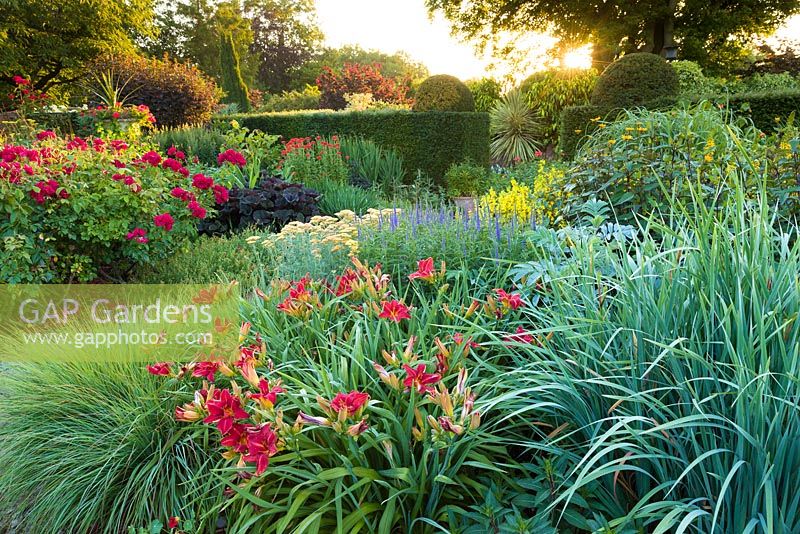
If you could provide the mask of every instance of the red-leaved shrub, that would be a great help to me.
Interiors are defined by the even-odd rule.
[[[343,109],[346,105],[345,94],[352,94],[369,93],[373,95],[374,100],[398,104],[409,103],[408,95],[410,79],[398,79],[382,76],[380,63],[371,64],[345,63],[340,72],[335,71],[329,66],[324,67],[316,82],[321,92],[320,109]]]
[[[121,91],[121,98],[128,104],[143,104],[149,107],[156,119],[158,127],[171,127],[189,124],[201,124],[210,120],[214,107],[219,100],[221,93],[215,82],[202,73],[195,67],[171,59],[166,56],[162,59],[150,59],[139,56],[117,54],[103,56],[93,63],[91,70],[98,73],[110,73]]]

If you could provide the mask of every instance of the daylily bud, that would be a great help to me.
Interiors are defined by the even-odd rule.
[[[382,355],[387,364],[392,365],[398,365],[399,362],[394,352],[389,353],[388,351],[384,350],[382,350]]]
[[[456,387],[456,393],[459,395],[463,395],[465,391],[466,384],[468,373],[466,368],[462,368],[459,372],[458,379]]]
[[[252,326],[250,322],[245,322],[241,325],[240,329],[239,338],[239,344],[242,344],[246,338]]]
[[[366,422],[366,420],[361,420],[361,421],[353,425],[348,428],[347,432],[350,436],[357,437],[367,430],[369,427]]]
[[[428,415],[427,417],[427,421],[429,425],[434,431],[439,432],[441,431],[441,427],[437,421],[432,415]]]
[[[464,315],[465,318],[468,318],[474,314],[476,310],[480,307],[480,302],[476,300],[473,300],[469,307],[466,311]]]
[[[252,387],[257,388],[259,383],[259,378],[255,368],[254,362],[251,359],[242,363],[239,368],[242,376]]]
[[[304,424],[309,424],[321,426],[331,426],[331,422],[326,418],[318,417],[311,416],[301,411],[298,415],[296,422],[302,426]]]
[[[474,412],[476,413],[473,413],[470,419],[470,429],[473,430],[477,429],[480,425],[480,423],[481,417],[479,412]]]
[[[449,417],[439,417],[438,421],[444,431],[453,433],[457,435],[461,435],[464,430],[462,426],[454,424]]]
[[[406,363],[412,362],[415,358],[414,359],[413,349],[415,344],[417,340],[417,336],[411,336],[409,339],[403,354],[403,358]]]
[[[398,377],[387,372],[385,368],[380,365],[376,363],[373,363],[373,367],[379,375],[381,381],[389,386],[394,389],[400,389],[401,385]]]
[[[449,359],[451,355],[451,351],[445,346],[439,338],[439,337],[434,338],[434,342],[439,351],[445,358]]]
[[[235,373],[225,362],[219,362],[219,366],[218,369],[224,376],[228,377],[232,377],[236,374]]]
[[[316,399],[318,404],[322,410],[328,414],[328,415],[332,415],[333,411],[331,410],[331,406],[329,401],[318,395]]]
[[[176,420],[184,422],[194,422],[202,419],[203,415],[201,411],[197,407],[194,403],[187,403],[182,406],[176,407],[175,412],[175,416]]]

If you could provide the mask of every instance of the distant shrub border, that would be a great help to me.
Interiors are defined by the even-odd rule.
[[[359,136],[372,140],[381,147],[394,149],[402,158],[406,169],[412,174],[419,169],[441,184],[444,175],[450,165],[468,160],[479,165],[489,165],[489,117],[487,113],[469,112],[419,112],[388,110],[384,111],[357,111],[347,112],[313,111],[255,114],[224,116],[225,120],[236,120],[243,126],[281,136],[285,139],[318,135],[326,136],[337,135]]]
[[[728,104],[734,113],[750,118],[756,127],[767,133],[772,132],[779,123],[774,119],[778,118],[783,122],[792,112],[800,116],[800,90],[788,90],[777,92],[770,92],[750,93],[734,95],[727,99]],[[726,99],[720,98],[719,102],[724,103]]]
[[[757,128],[766,133],[770,133],[793,113],[800,116],[800,90],[787,90],[776,92],[745,93],[731,96],[705,97],[696,97],[686,103],[695,104],[702,100],[709,100],[718,105],[728,105],[734,114],[749,118]],[[564,159],[572,159],[582,141],[596,129],[596,121],[591,120],[599,117],[604,120],[609,120],[614,113],[593,105],[567,107],[562,113],[559,128],[559,152]],[[646,107],[656,109],[671,107],[668,100],[650,102]]]

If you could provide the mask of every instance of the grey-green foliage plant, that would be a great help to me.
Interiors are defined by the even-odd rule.
[[[403,183],[405,172],[402,159],[393,149],[381,147],[372,141],[361,137],[344,136],[339,140],[342,154],[346,159],[356,178],[366,180],[368,184],[379,189],[385,197],[389,198],[397,195]]]
[[[747,199],[742,186],[744,170],[733,170],[734,195],[721,210],[704,209],[678,201],[642,223],[637,236],[611,256],[613,270],[605,272],[596,261],[598,248],[589,241],[573,243],[569,268],[551,272],[552,278],[540,287],[542,306],[528,309],[530,325],[547,341],[540,346],[516,348],[522,365],[516,372],[535,400],[524,415],[545,431],[529,444],[543,459],[569,459],[550,505],[556,526],[574,524],[573,507],[590,506],[597,521],[616,532],[799,532],[800,458],[796,444],[800,434],[800,387],[796,378],[798,365],[800,290],[796,276],[800,265],[800,243],[797,226],[777,220],[762,192],[754,202]]]
[[[138,267],[134,274],[134,279],[137,283],[154,284],[203,284],[236,281],[244,288],[254,287],[259,280],[258,265],[259,251],[247,243],[248,232],[222,237],[214,237],[202,236],[185,248],[176,252],[165,260],[153,265],[149,264]]]
[[[175,405],[192,399],[165,395],[167,387],[163,379],[150,376],[141,364],[101,363],[11,363],[0,372],[0,390],[4,398],[0,406],[0,459],[5,467],[0,472],[0,508],[7,519],[16,516],[18,529],[25,532],[91,532],[114,533],[125,531],[129,525],[148,525],[153,520],[167,521],[168,517],[181,516],[184,525],[193,523],[199,532],[213,531],[215,519],[199,517],[221,498],[222,489],[211,473],[218,460],[208,454],[203,435],[196,435],[174,420]]]
[[[540,148],[538,140],[542,130],[542,120],[538,112],[530,107],[525,96],[518,90],[512,90],[502,97],[493,107],[490,112],[491,155],[494,161],[504,164],[510,164],[524,162],[534,159]]]

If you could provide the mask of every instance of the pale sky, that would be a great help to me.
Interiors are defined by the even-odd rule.
[[[431,20],[424,5],[424,0],[316,0],[319,24],[326,37],[326,44],[336,47],[348,44],[357,44],[364,48],[375,49],[390,53],[405,51],[413,58],[424,63],[433,74],[451,74],[463,79],[485,76],[488,58],[478,58],[473,47],[451,36],[448,22],[440,15]],[[800,33],[800,16],[794,16],[780,34],[797,37]],[[548,36],[531,36],[531,46],[546,49],[552,41]]]

